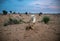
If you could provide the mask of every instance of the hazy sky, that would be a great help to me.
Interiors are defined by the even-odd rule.
[[[41,12],[54,13],[60,13],[60,0],[0,0],[0,12],[2,12],[2,10],[7,10],[8,11],[12,10],[10,11],[23,12],[27,12],[25,11],[30,12],[36,13]]]

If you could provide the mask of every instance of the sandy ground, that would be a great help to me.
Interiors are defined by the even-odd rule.
[[[30,20],[30,15],[26,15],[22,14],[21,16],[18,14],[14,15],[10,14],[12,15],[0,15],[0,41],[60,41],[60,15],[52,15],[54,14],[48,15],[49,14],[45,15],[42,15],[40,16],[36,14],[36,16],[37,20],[34,26],[33,25],[33,30],[26,30],[26,27],[29,26],[29,23],[15,24],[13,25],[3,26],[3,23],[7,20],[8,20],[9,17],[15,18],[19,19],[20,18],[27,22],[28,21]],[[50,20],[48,24],[44,24],[43,22],[37,22],[40,21],[41,21],[44,16],[49,16],[50,18]]]

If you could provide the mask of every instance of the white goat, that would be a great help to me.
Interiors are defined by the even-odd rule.
[[[30,18],[28,28],[30,29],[34,29],[34,24],[35,26],[36,19],[35,15],[31,15],[31,20]]]
[[[31,22],[34,23],[36,22],[36,18],[35,15],[31,15]]]

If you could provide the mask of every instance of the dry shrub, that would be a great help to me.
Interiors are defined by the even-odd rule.
[[[44,16],[42,20],[46,25],[49,21],[50,19],[50,18],[46,16]]]

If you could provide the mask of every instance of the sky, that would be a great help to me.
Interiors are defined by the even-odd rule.
[[[19,12],[23,13],[26,12],[37,13],[41,12],[46,13],[60,13],[60,0],[0,0],[0,12],[2,12],[2,10],[11,11]]]

